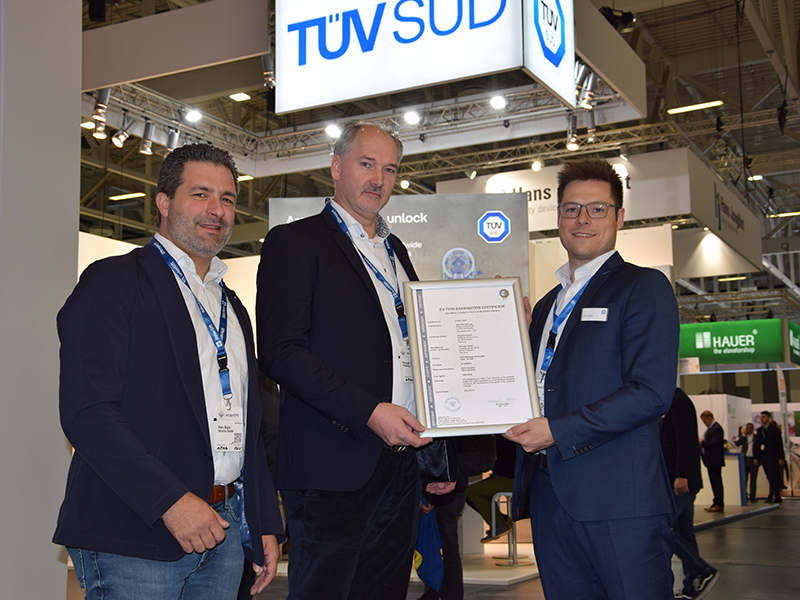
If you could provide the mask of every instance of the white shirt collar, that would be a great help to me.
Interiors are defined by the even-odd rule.
[[[369,238],[363,227],[350,213],[334,200],[330,199],[332,205],[345,223],[347,227],[350,231],[354,238]],[[378,213],[376,225],[376,235],[382,241],[388,237],[391,231],[391,227],[385,219]]]
[[[616,251],[613,249],[597,257],[586,264],[577,268],[575,272],[575,281],[571,281],[571,272],[569,262],[566,263],[557,270],[555,274],[564,289],[568,289],[572,285],[580,281],[586,281],[592,277],[601,267]]]
[[[189,273],[199,280],[195,265],[193,261],[186,252],[181,249],[171,241],[157,232],[154,236],[174,259],[179,265],[185,274]],[[215,255],[211,260],[209,270],[203,283],[207,283],[210,281],[220,282],[227,271],[227,266]]]

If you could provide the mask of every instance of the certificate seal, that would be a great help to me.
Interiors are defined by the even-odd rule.
[[[510,295],[508,290],[506,289],[501,289],[499,292],[499,296],[504,299],[508,298],[509,296]]]
[[[461,407],[461,403],[459,399],[455,396],[451,396],[445,399],[444,405],[447,410],[451,412],[455,412],[459,411]]]

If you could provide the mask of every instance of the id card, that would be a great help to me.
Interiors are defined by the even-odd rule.
[[[404,382],[408,383],[413,381],[411,358],[411,354],[410,349],[407,343],[400,349],[400,358]]]
[[[244,426],[243,415],[243,411],[241,407],[233,407],[229,409],[219,405],[216,410],[213,427],[214,436],[214,449],[218,452],[239,452],[243,451]]]

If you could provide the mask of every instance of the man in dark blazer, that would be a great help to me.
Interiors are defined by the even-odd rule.
[[[101,260],[88,267],[58,316],[61,351],[60,408],[62,427],[75,450],[53,542],[67,546],[87,598],[126,599],[235,599],[245,557],[263,567],[252,591],[262,591],[275,575],[282,523],[260,433],[261,415],[253,340],[249,317],[237,296],[221,282],[226,266],[215,256],[231,236],[237,192],[235,164],[228,153],[204,144],[181,147],[165,158],[160,172],[156,199],[161,225],[151,244],[118,257]]]
[[[671,408],[661,421],[661,445],[668,476],[673,483],[676,505],[676,511],[672,527],[675,554],[682,562],[684,577],[682,587],[675,594],[675,598],[686,599],[696,598],[700,594],[706,592],[715,584],[718,572],[700,556],[693,525],[694,509],[694,501],[697,493],[703,486],[701,470],[700,449],[696,441],[698,437],[697,415],[692,401],[680,388],[676,388]]]
[[[374,123],[354,121],[345,124],[335,146],[331,166],[336,193],[320,214],[273,228],[265,238],[258,274],[257,311],[259,363],[263,371],[282,388],[276,480],[283,500],[291,544],[289,571],[289,598],[405,599],[409,580],[421,491],[414,449],[431,442],[418,436],[423,429],[416,417],[402,295],[402,282],[417,278],[402,242],[392,234],[379,212],[390,198],[403,146],[396,134]],[[451,491],[455,483],[436,490]]]
[[[762,425],[756,432],[756,442],[754,450],[755,464],[763,466],[765,474],[769,482],[769,492],[766,502],[779,504],[783,501],[780,493],[783,485],[783,467],[785,463],[785,455],[782,437],[779,429],[772,419],[770,411],[762,411],[760,417]]]
[[[725,441],[723,428],[716,422],[712,412],[707,410],[699,416],[707,428],[703,437],[699,439],[702,452],[703,462],[707,469],[713,495],[713,502],[711,506],[704,509],[709,512],[724,512],[724,490],[721,471],[724,466]]]
[[[745,469],[746,479],[749,480],[749,502],[756,502],[757,481],[758,467],[755,460],[755,450],[757,438],[755,434],[753,423],[748,423],[743,427],[744,431],[737,437],[733,438],[734,444],[742,448],[742,453],[745,460]]]
[[[665,599],[673,597],[671,568],[673,496],[661,454],[659,438],[659,418],[670,408],[677,368],[679,329],[677,306],[671,285],[661,272],[625,263],[614,249],[617,231],[623,226],[622,181],[606,161],[582,160],[567,162],[558,177],[558,224],[560,238],[569,259],[556,273],[561,283],[535,305],[530,331],[542,416],[508,430],[507,437],[519,444],[515,477],[514,516],[516,520],[530,513],[536,557],[547,600],[584,598]]]

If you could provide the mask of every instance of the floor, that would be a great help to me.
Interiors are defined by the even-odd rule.
[[[716,585],[705,598],[713,600],[795,600],[800,597],[800,499],[786,498],[780,508],[765,510],[767,506],[760,502],[747,508],[730,507],[722,514],[709,514],[698,508],[696,512],[697,538],[701,555],[721,572]],[[465,600],[543,600],[543,596],[540,580],[537,578],[510,585],[465,583]],[[284,600],[287,595],[287,581],[285,577],[277,577],[266,591],[256,596],[255,600]],[[79,600],[82,596],[73,573],[70,571],[66,600]],[[407,596],[407,600],[416,600],[422,593],[422,583],[411,582]],[[673,561],[676,582],[682,579],[680,563]],[[506,543],[492,544],[494,553],[501,554],[506,548]]]

